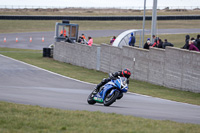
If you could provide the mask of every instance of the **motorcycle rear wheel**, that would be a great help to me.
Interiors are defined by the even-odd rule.
[[[119,91],[115,91],[111,96],[109,96],[109,92],[106,96],[104,102],[104,106],[108,106],[115,102],[120,92]]]
[[[88,104],[91,104],[92,105],[96,103],[95,99],[94,101],[93,99],[94,95],[92,90],[92,93],[88,96],[87,100]],[[94,89],[94,91],[95,91],[95,90]]]

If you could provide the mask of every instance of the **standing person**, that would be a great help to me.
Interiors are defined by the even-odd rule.
[[[63,30],[63,28],[60,32],[60,36],[66,37],[67,33],[66,34],[66,29]]]
[[[154,40],[154,42],[152,46],[153,47],[158,47],[159,43],[160,45],[160,41],[159,37],[156,37]]]
[[[129,46],[134,46],[136,41],[135,36],[134,38],[133,33],[131,33],[131,37],[129,39]]]
[[[185,49],[189,49],[189,43],[190,37],[191,36],[187,35],[185,37],[185,45],[181,48]]]
[[[166,46],[171,46],[171,47],[175,46],[171,43],[166,40],[168,39],[165,39],[165,43],[164,41],[162,48],[165,49]]]
[[[86,40],[86,38],[84,34],[83,33],[81,37]]]
[[[110,44],[112,45],[116,38],[116,36],[112,36],[114,37],[110,40]]]
[[[156,37],[157,36],[153,35],[152,36],[153,40],[152,38],[152,43],[156,42]]]
[[[92,36],[91,38],[89,35],[87,44],[90,46],[92,46],[93,42]]]

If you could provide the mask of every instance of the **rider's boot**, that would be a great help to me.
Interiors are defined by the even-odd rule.
[[[102,86],[106,84],[109,80],[110,79],[103,79],[94,89],[93,94],[97,94]]]
[[[99,83],[94,89],[93,94],[97,94],[98,93],[100,88],[102,85],[102,83]]]

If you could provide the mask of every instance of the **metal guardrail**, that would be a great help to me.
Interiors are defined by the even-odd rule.
[[[26,16],[14,15],[16,16],[8,15],[0,15],[0,20],[80,20],[80,21],[84,20],[97,21],[95,20],[101,21],[105,21],[120,20],[124,21],[133,20],[143,20],[143,16]],[[178,16],[157,16],[157,20],[200,20],[200,15],[190,15],[184,16],[180,15]],[[152,18],[152,16],[146,16],[146,20],[151,20]]]

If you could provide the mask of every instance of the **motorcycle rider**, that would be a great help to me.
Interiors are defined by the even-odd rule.
[[[111,73],[109,74],[109,78],[105,79],[107,78],[105,78],[96,86],[94,92],[93,90],[93,94],[97,94],[102,86],[104,85],[113,79],[113,80],[118,78],[118,76],[122,77],[126,77],[127,79],[127,85],[129,82],[129,80],[128,80],[131,75],[131,74],[130,70],[126,68],[125,70],[124,68],[124,70],[113,73]]]

